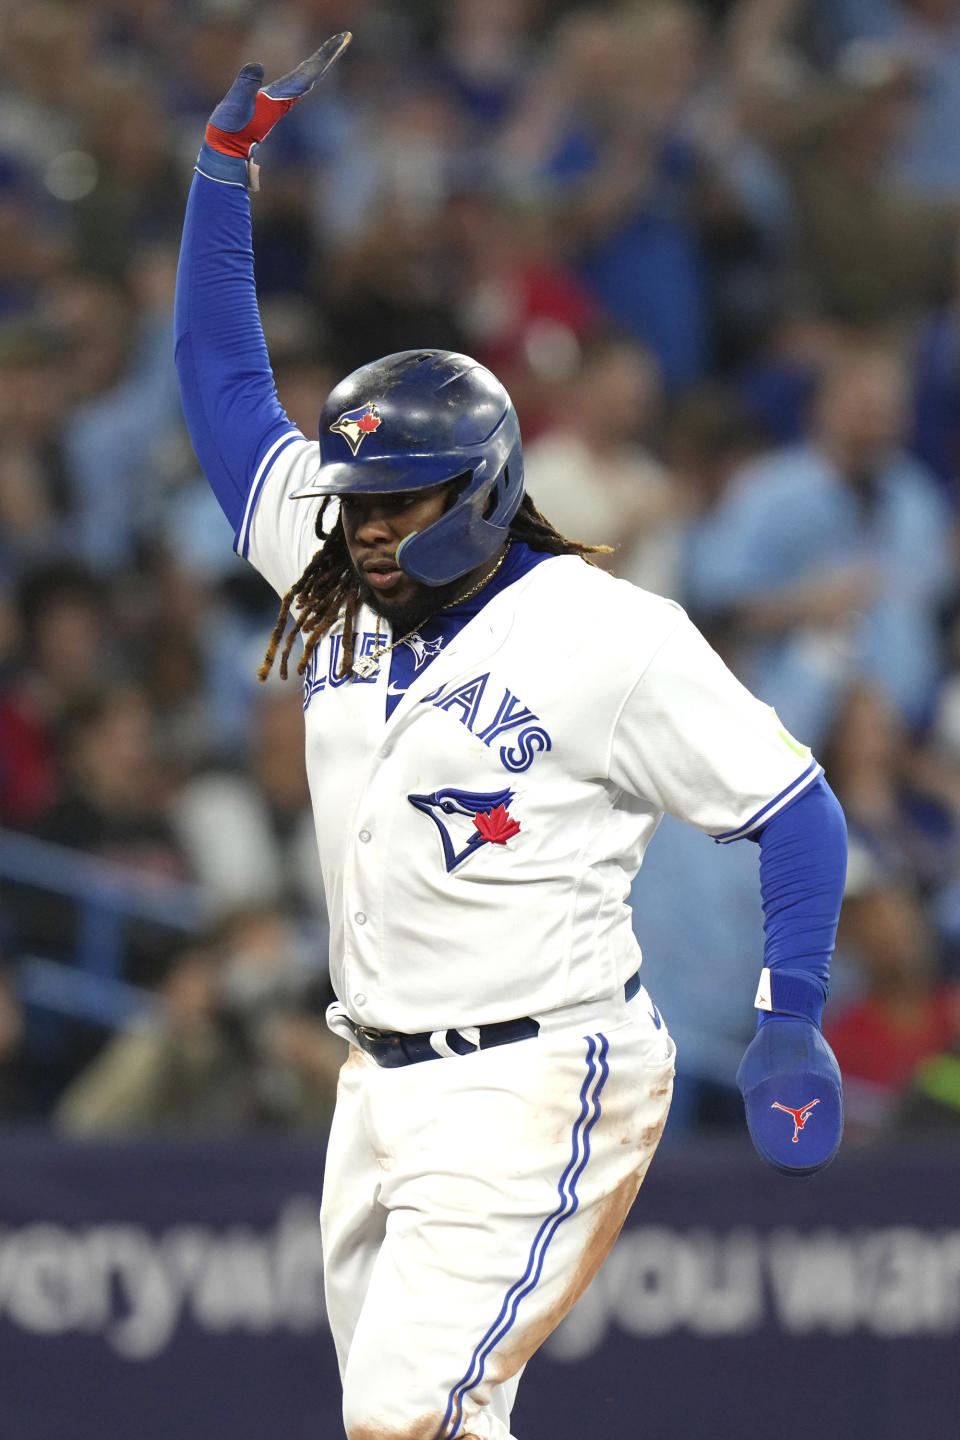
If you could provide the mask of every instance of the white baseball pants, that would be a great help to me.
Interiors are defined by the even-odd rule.
[[[642,986],[632,1001],[607,1000],[540,1017],[539,1036],[468,1055],[386,1069],[355,1047],[343,1067],[328,1149],[321,1216],[328,1312],[340,1366],[347,1440],[510,1440],[509,1416],[523,1366],[586,1288],[613,1244],[653,1156],[666,1120],[672,1088],[674,1045]]]

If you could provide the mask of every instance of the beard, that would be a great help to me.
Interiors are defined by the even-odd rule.
[[[439,586],[428,586],[416,581],[413,593],[403,600],[392,601],[375,591],[367,583],[361,574],[357,571],[358,587],[361,600],[391,625],[394,634],[399,635],[416,630],[439,611],[451,605],[467,587],[464,576]]]

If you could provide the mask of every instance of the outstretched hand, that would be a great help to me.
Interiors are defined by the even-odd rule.
[[[263,87],[264,68],[260,63],[249,63],[242,68],[230,89],[211,115],[205,134],[206,145],[219,153],[246,159],[294,103],[313,88],[349,45],[353,35],[349,31],[332,36],[310,56],[285,75]]]

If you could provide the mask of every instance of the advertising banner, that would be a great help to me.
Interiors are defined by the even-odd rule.
[[[790,1181],[764,1169],[751,1150],[699,1146],[658,1157],[613,1255],[587,1293],[525,1373],[513,1425],[521,1440],[701,1440],[809,1440],[812,1434],[832,1440],[959,1440],[960,1423],[960,1151],[915,1150],[845,1155],[818,1178]],[[338,1440],[342,1435],[336,1365],[324,1312],[318,1211],[322,1177],[322,1143],[275,1141],[69,1145],[38,1135],[1,1135],[0,1140],[0,1440],[218,1440]]]

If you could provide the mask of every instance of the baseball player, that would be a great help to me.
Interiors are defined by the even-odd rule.
[[[726,842],[758,841],[766,923],[757,1033],[739,1070],[751,1135],[766,1161],[793,1175],[826,1165],[841,1138],[840,1074],[819,1029],[844,873],[845,823],[814,757],[732,676],[677,605],[604,574],[584,547],[558,534],[524,494],[521,439],[512,402],[494,376],[465,355],[416,348],[366,365],[336,386],[321,410],[318,445],[291,425],[276,399],[256,306],[248,197],[256,145],[349,43],[345,33],[266,89],[261,66],[246,65],[209,122],[188,201],[178,282],[176,355],[186,417],[199,458],[247,557],[284,598],[263,670],[283,644],[281,670],[300,637],[307,761],[331,933],[332,1029],[350,1042],[329,1142],[322,1212],[329,1317],[340,1364],[348,1440],[506,1440],[521,1369],[588,1284],[616,1238],[652,1158],[668,1113],[675,1047],[639,977],[640,956],[625,896],[664,811]],[[709,955],[686,957],[692,985]]]

